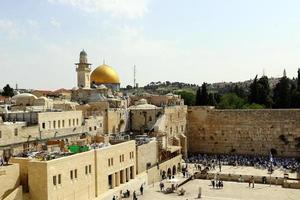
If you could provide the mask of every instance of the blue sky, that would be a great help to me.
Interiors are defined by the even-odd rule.
[[[117,70],[120,75],[122,86],[133,83],[133,65],[137,65],[137,81],[142,85],[154,81],[176,81],[200,84],[204,82],[239,81],[253,78],[257,74],[261,75],[264,69],[268,76],[276,77],[281,76],[284,68],[290,77],[295,76],[300,63],[300,2],[295,0],[278,1],[272,0],[184,0],[65,0],[2,0],[0,6],[0,78],[0,88],[7,83],[13,85],[17,84],[22,88],[53,89],[64,87],[71,88],[76,85],[76,76],[74,63],[78,61],[78,56],[81,49],[85,49],[94,68],[103,63],[103,59]]]

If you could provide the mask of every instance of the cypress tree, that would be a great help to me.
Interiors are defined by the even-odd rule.
[[[290,108],[291,106],[291,85],[290,81],[287,77],[285,72],[284,71],[284,76],[280,79],[279,83],[275,86],[274,90],[273,95],[274,108]]]

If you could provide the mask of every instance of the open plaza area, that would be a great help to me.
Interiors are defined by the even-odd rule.
[[[270,186],[267,184],[255,184],[254,188],[248,187],[248,183],[224,182],[224,187],[221,189],[214,189],[212,188],[210,180],[195,179],[195,180],[190,181],[182,186],[186,191],[185,196],[179,196],[177,193],[165,194],[159,191],[159,184],[155,184],[154,187],[150,186],[145,191],[143,196],[138,196],[138,200],[168,200],[185,199],[192,200],[197,199],[198,195],[199,187],[201,187],[202,193],[202,200],[209,200],[299,200],[300,196],[300,190],[283,188],[280,186]]]

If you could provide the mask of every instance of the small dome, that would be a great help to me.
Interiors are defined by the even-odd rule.
[[[119,84],[120,82],[119,77],[116,71],[111,67],[105,64],[98,66],[91,74],[90,80],[91,78],[91,83],[93,83],[97,85],[104,84]]]
[[[109,89],[105,86],[105,85],[102,84],[96,88],[103,90]]]
[[[143,105],[147,104],[147,100],[145,99],[142,99],[138,100],[136,104],[139,105]]]
[[[20,93],[22,94],[18,94],[12,97],[12,99],[26,98],[30,97],[36,99],[38,98],[34,95],[29,93]]]

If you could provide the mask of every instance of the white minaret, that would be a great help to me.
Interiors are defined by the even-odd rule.
[[[89,89],[90,87],[90,74],[91,70],[90,65],[87,60],[87,54],[83,49],[80,53],[79,63],[76,63],[77,67],[76,66],[77,78],[77,84],[78,88],[82,88]]]

